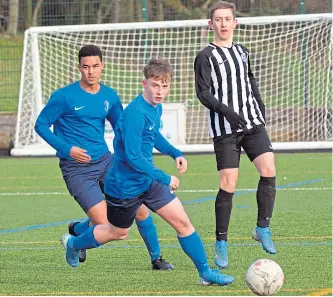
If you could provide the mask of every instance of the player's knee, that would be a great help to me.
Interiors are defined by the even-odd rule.
[[[146,206],[145,205],[141,205],[141,206],[136,214],[135,218],[137,219],[135,220],[141,221],[147,219],[150,214]]]
[[[230,193],[234,193],[236,188],[237,183],[237,179],[233,177],[229,176],[225,176],[227,177],[223,177],[220,181],[220,188]]]
[[[187,218],[180,218],[176,221],[178,222],[175,222],[174,227],[178,235],[183,236],[187,236],[192,233],[194,232],[194,228],[189,219]]]
[[[260,171],[260,175],[266,177],[272,177],[276,176],[276,169],[274,163],[270,164],[266,164],[268,165],[262,167]]]
[[[123,240],[127,238],[129,231],[128,229],[118,228],[116,229],[117,239],[119,240]]]

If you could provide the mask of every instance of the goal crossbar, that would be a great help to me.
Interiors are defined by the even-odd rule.
[[[153,29],[164,28],[193,27],[204,26],[208,26],[208,19],[198,19],[194,20],[168,21],[142,22],[120,23],[93,24],[81,25],[74,25],[32,27],[27,30],[31,33],[63,32],[85,32],[94,31],[117,30],[121,29],[123,30],[155,28]],[[324,19],[332,20],[333,16],[331,13],[323,13],[319,14],[310,14],[294,15],[272,16],[250,17],[243,17],[237,18],[239,24],[248,25],[259,25],[268,24],[289,22],[291,21],[298,22],[310,20],[316,21]]]

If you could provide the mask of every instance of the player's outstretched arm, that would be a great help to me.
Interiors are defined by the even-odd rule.
[[[155,140],[155,144],[154,147],[160,152],[166,155],[168,155],[175,159],[176,163],[176,166],[178,170],[178,173],[181,174],[185,173],[187,169],[187,161],[183,156],[182,152],[176,148],[166,140],[164,136],[159,132],[156,136]]]
[[[195,76],[195,84],[197,96],[201,103],[207,108],[226,117],[231,126],[237,129],[246,127],[246,121],[240,116],[230,108],[226,105],[222,103],[213,96],[210,91],[211,87],[211,65],[208,57],[201,53],[196,57],[194,64]]]
[[[62,95],[60,91],[56,91],[51,95],[50,99],[39,115],[37,119],[34,127],[37,134],[41,137],[51,146],[56,150],[64,154],[69,156],[72,145],[66,143],[54,134],[50,129],[50,128],[61,116],[65,111],[67,107],[65,99]]]
[[[181,151],[176,148],[159,132],[158,132],[155,137],[155,141],[154,146],[157,150],[163,154],[171,156],[174,159],[183,155]]]
[[[154,147],[160,152],[166,155],[168,155],[175,159],[177,168],[179,174],[184,174],[187,169],[187,161],[183,156],[182,152],[176,148],[171,144],[168,141],[160,132],[158,132],[155,138],[155,143]]]

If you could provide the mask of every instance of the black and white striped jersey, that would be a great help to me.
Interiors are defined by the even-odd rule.
[[[217,46],[211,43],[197,55],[194,63],[195,77],[195,83],[197,96],[203,105],[208,108],[208,114],[209,132],[211,137],[215,137],[227,134],[230,134],[242,131],[242,130],[231,127],[221,111],[221,104],[226,106],[244,118],[247,124],[247,129],[250,129],[257,125],[265,124],[265,107],[260,97],[260,93],[253,74],[250,68],[249,51],[243,46],[233,43],[230,48]]]

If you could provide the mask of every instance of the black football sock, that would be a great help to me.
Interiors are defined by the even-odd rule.
[[[258,184],[257,195],[256,194],[258,209],[257,226],[262,228],[269,227],[270,220],[272,216],[274,205],[276,193],[275,184],[275,177],[263,177],[261,176]]]
[[[220,189],[217,195],[215,203],[215,207],[216,229],[216,240],[227,240],[227,236],[232,206],[232,198],[234,193],[230,193],[225,191],[222,189]]]

